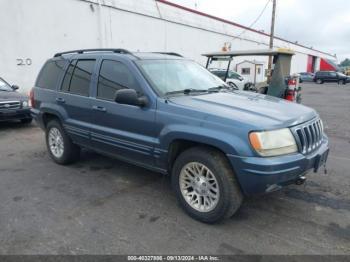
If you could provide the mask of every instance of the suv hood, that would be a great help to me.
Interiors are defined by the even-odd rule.
[[[223,92],[192,96],[173,97],[168,100],[180,106],[191,108],[203,113],[251,125],[252,128],[261,129],[275,128],[290,127],[307,121],[317,116],[317,113],[312,109],[308,107],[281,99],[269,96],[244,91],[242,92],[239,91],[235,92]]]
[[[17,92],[7,91],[0,91],[0,102],[3,101],[11,101],[9,100],[20,101],[26,100],[29,98],[25,95],[21,94]]]

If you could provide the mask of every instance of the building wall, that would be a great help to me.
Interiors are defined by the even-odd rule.
[[[27,91],[34,85],[35,79],[45,60],[53,56],[56,52],[75,49],[107,47],[125,48],[134,51],[168,51],[180,53],[204,65],[206,60],[201,54],[208,52],[221,50],[225,42],[230,42],[232,50],[254,49],[267,48],[269,39],[267,35],[247,30],[238,38],[234,37],[242,33],[243,28],[199,14],[197,14],[156,0],[15,0],[1,0],[0,5],[0,35],[1,51],[0,74],[11,83],[18,84],[23,92]],[[276,47],[292,48],[296,53],[292,63],[292,72],[306,71],[308,54],[334,60],[333,56],[284,41],[276,38],[275,43]],[[243,58],[234,60],[235,64],[250,58]]]

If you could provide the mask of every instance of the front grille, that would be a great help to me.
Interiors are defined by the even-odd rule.
[[[297,144],[301,153],[303,154],[307,154],[312,152],[318,148],[322,143],[324,130],[323,129],[323,125],[321,119],[317,118],[318,119],[303,124],[293,128],[293,131],[295,135]]]
[[[0,102],[0,110],[9,110],[20,109],[21,107],[21,102],[19,101],[7,101],[3,102]]]

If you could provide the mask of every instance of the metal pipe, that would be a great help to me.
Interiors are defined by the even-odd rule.
[[[272,49],[274,45],[273,46],[274,38],[275,23],[276,11],[276,0],[273,0],[272,18],[271,25],[270,40],[269,44],[269,48]],[[269,72],[268,79],[268,84],[270,84],[272,75],[271,73],[272,69],[272,63],[273,57],[271,56],[269,56],[268,67],[268,74]]]
[[[232,59],[232,57],[230,57],[227,69],[224,81],[226,82],[228,75],[231,63]]]

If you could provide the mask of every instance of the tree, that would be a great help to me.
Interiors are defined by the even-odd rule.
[[[350,67],[350,59],[347,58],[341,62],[340,65],[342,67]]]

